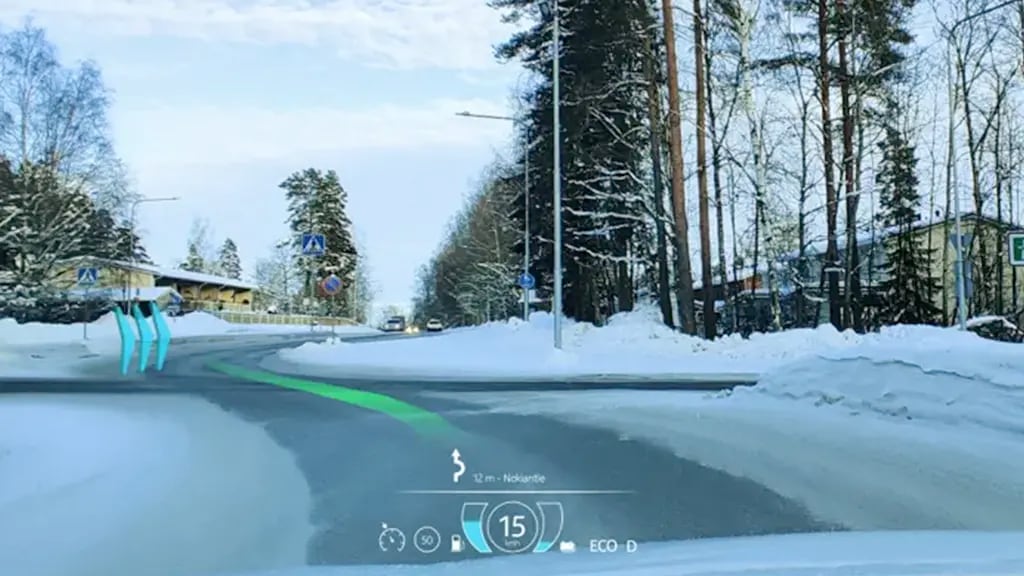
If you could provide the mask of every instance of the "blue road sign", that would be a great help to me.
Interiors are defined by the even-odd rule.
[[[321,288],[329,295],[333,295],[342,289],[342,282],[340,278],[333,274],[325,278],[321,283]]]
[[[518,279],[518,285],[524,289],[532,289],[535,285],[535,278],[529,273],[527,272],[520,275]]]
[[[98,280],[98,269],[94,268],[79,268],[77,271],[77,284],[84,286],[90,286],[95,284]]]
[[[303,255],[312,256],[319,256],[324,254],[326,248],[325,239],[323,234],[303,233],[302,238],[302,251]]]

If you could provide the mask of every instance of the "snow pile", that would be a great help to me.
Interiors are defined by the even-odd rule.
[[[180,575],[293,566],[304,562],[307,540],[313,532],[308,520],[310,505],[308,486],[290,454],[276,445],[262,429],[243,422],[211,404],[194,398],[122,395],[0,396],[0,573],[40,576],[106,576],[114,574]]]
[[[781,369],[766,373],[754,388],[736,390],[736,396],[753,394],[807,402],[817,405],[836,405],[853,412],[866,411],[908,419],[920,418],[958,424],[969,424],[1019,433],[1024,432],[1024,345],[987,340],[969,332],[921,326],[894,326],[864,337],[858,345],[849,348],[820,350],[814,355],[787,364]]]
[[[731,336],[711,342],[676,332],[660,323],[655,310],[643,310],[615,315],[604,328],[566,320],[563,324],[563,350],[553,349],[553,317],[546,313],[535,313],[528,324],[518,319],[453,330],[439,337],[401,339],[369,343],[347,348],[311,343],[279,352],[279,358],[297,370],[320,372],[327,368],[341,368],[346,374],[478,379],[610,376],[642,378],[676,378],[688,375],[749,379],[791,360],[821,351],[846,349],[859,344],[863,338],[852,332],[839,332],[828,326],[755,336],[749,339]]]

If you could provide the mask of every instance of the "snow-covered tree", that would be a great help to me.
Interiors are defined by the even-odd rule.
[[[122,221],[124,209],[132,195],[126,171],[111,149],[106,113],[110,105],[98,66],[89,62],[66,68],[58,62],[56,49],[41,29],[29,24],[16,30],[0,32],[0,266],[25,283],[46,283],[59,269],[58,262],[74,256],[128,257],[132,243],[143,257],[145,250]]]
[[[276,244],[268,256],[257,261],[252,274],[254,282],[259,286],[261,303],[267,307],[273,306],[282,312],[290,311],[301,291],[302,283],[301,271],[296,267],[293,245],[290,240],[284,240]]]
[[[229,278],[237,279],[241,279],[242,269],[237,246],[231,238],[227,238],[222,245],[218,255],[217,265],[217,269],[219,273]]]
[[[649,114],[644,70],[652,27],[656,26],[651,2],[644,0],[599,0],[588,2],[551,2],[547,0],[495,0],[491,3],[522,28],[497,49],[502,60],[518,60],[533,74],[534,82],[522,98],[523,109],[519,140],[535,143],[521,155],[529,154],[531,167],[530,224],[533,239],[530,266],[540,290],[552,288],[553,195],[554,177],[551,161],[554,139],[551,110],[553,95],[553,57],[550,38],[553,13],[546,7],[558,5],[562,31],[561,62],[561,133],[564,237],[564,281],[563,302],[565,314],[585,321],[595,320],[605,311],[629,310],[633,307],[634,275],[637,266],[654,267],[643,230],[649,223],[646,207],[647,186],[643,166],[648,160],[649,137],[643,126]],[[521,193],[511,199],[508,208],[517,229],[522,230],[524,222],[523,197]],[[521,189],[522,161],[512,175]],[[522,260],[523,244],[519,241],[512,247]]]
[[[285,191],[289,206],[288,223],[294,234],[294,250],[302,268],[306,272],[305,289],[307,294],[320,299],[329,314],[339,313],[349,309],[350,289],[354,281],[358,258],[358,252],[353,241],[352,224],[347,214],[347,195],[335,171],[329,170],[325,172],[311,168],[292,174],[279,185]],[[322,256],[302,257],[302,235],[307,232],[324,235],[325,241],[325,252]],[[341,279],[343,288],[338,294],[325,298],[316,288],[316,283],[333,273]]]
[[[201,255],[200,250],[197,244],[193,242],[190,242],[187,249],[187,255],[184,261],[178,266],[181,270],[200,273],[205,272],[207,267],[205,259]]]

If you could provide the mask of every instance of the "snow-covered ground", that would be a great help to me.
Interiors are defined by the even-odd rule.
[[[792,330],[773,334],[756,334],[748,339],[731,336],[709,341],[675,332],[657,321],[657,311],[648,309],[614,316],[606,327],[564,321],[562,351],[552,347],[553,321],[548,313],[535,313],[528,324],[517,319],[450,331],[437,336],[355,344],[342,342],[309,343],[279,352],[278,359],[315,375],[374,376],[481,380],[609,377],[689,379],[753,379],[766,372],[799,359],[818,356],[837,357],[906,348],[908,340],[921,341],[921,354],[930,354],[938,347],[959,349],[961,345],[975,346],[971,350],[984,351],[989,343],[953,330],[924,327],[893,327],[876,334],[858,335],[850,331],[840,333],[828,325],[813,329]]]
[[[549,318],[451,331],[441,336],[378,342],[307,345],[280,354],[292,366],[310,362],[328,373],[350,375],[393,368],[395,373],[441,377],[446,370],[473,378],[544,378],[602,374],[658,375],[745,373],[759,377],[759,385],[716,394],[663,391],[511,392],[437,393],[487,412],[536,414],[616,431],[621,437],[644,440],[715,469],[750,479],[803,505],[819,519],[868,532],[721,540],[646,545],[637,555],[549,554],[413,567],[287,568],[303,563],[309,505],[307,488],[289,456],[259,431],[198,400],[145,396],[0,398],[0,566],[18,574],[132,575],[208,574],[212,570],[246,570],[264,576],[418,575],[535,573],[556,576],[698,576],[961,574],[1022,574],[1024,564],[1024,345],[997,343],[951,329],[897,326],[872,335],[840,334],[829,328],[708,342],[674,334],[640,313],[618,317],[606,329],[567,325],[565,352],[551,353]],[[970,532],[923,534],[909,531],[952,528]]]
[[[0,319],[0,377],[64,377],[79,371],[79,367],[87,363],[108,363],[119,355],[120,341],[115,315],[108,314],[82,328],[82,324],[60,325],[36,323],[18,324],[12,319]],[[168,323],[173,338],[194,338],[208,336],[241,336],[265,334],[295,334],[310,333],[352,336],[380,334],[379,330],[364,326],[341,326],[332,328],[327,326],[256,324],[232,324],[205,312],[196,312],[179,317],[169,318]]]
[[[302,565],[312,528],[309,524],[309,490],[291,455],[275,444],[265,432],[203,401],[184,397],[72,395],[0,396],[0,573],[39,576],[178,576]]]

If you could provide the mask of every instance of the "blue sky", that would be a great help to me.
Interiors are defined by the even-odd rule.
[[[286,233],[284,200],[277,186],[290,172],[311,166],[337,170],[349,194],[349,212],[372,267],[380,304],[408,304],[417,267],[428,259],[443,236],[444,229],[485,166],[511,140],[511,126],[504,122],[462,119],[453,115],[461,110],[508,115],[511,91],[522,72],[494,62],[492,47],[511,31],[482,0],[159,0],[140,2],[129,0],[0,0],[0,24],[17,25],[29,16],[46,29],[66,62],[90,57],[99,63],[115,96],[111,119],[118,153],[128,162],[139,192],[146,197],[178,196],[179,202],[140,205],[139,225],[151,256],[160,264],[173,265],[184,256],[187,232],[194,217],[208,219],[217,243],[230,236],[238,244],[246,270]]]

